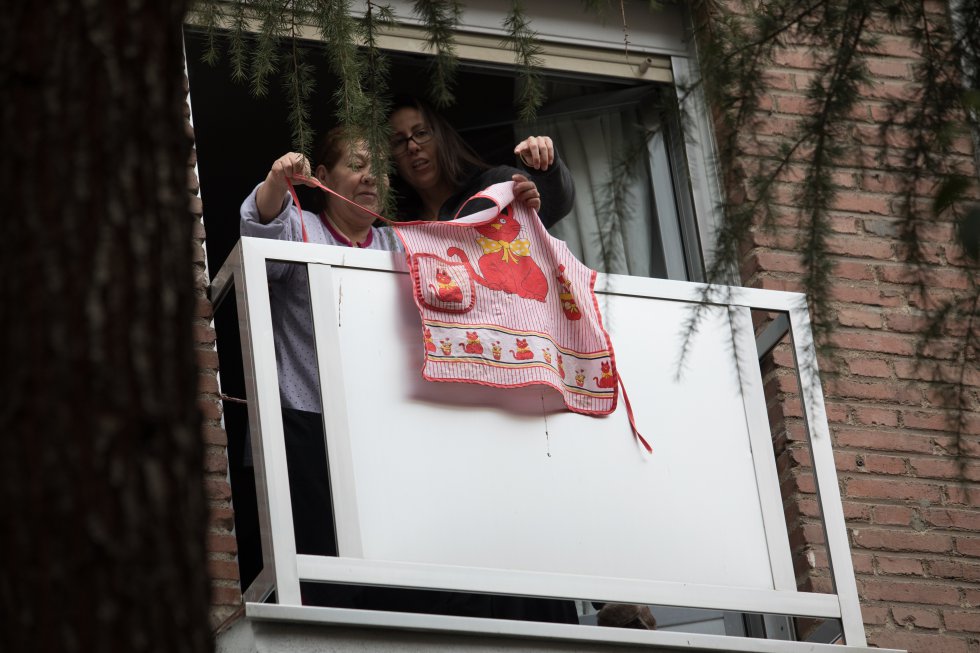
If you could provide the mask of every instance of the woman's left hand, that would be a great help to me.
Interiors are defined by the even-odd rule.
[[[547,136],[531,136],[520,142],[514,149],[514,153],[519,156],[526,167],[530,169],[535,169],[545,171],[554,163],[555,154],[553,140]]]
[[[539,212],[541,206],[541,201],[540,194],[535,183],[523,175],[516,174],[511,177],[515,183],[514,190],[515,200],[523,203],[529,208]]]

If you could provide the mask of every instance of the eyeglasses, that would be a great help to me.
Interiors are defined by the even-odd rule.
[[[400,137],[391,141],[390,146],[391,154],[396,157],[405,154],[408,150],[408,145],[409,141],[413,141],[420,146],[432,140],[433,132],[426,128],[420,128],[407,137]]]

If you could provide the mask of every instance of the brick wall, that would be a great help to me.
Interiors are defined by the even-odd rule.
[[[832,303],[837,330],[833,338],[837,359],[822,358],[820,363],[855,571],[869,644],[924,653],[980,652],[980,425],[980,369],[974,356],[965,369],[968,404],[960,436],[952,425],[956,416],[935,378],[955,379],[961,368],[954,363],[960,353],[955,337],[966,325],[953,325],[924,360],[916,356],[926,299],[916,292],[912,268],[904,262],[898,234],[898,181],[874,162],[882,146],[878,130],[887,99],[905,93],[917,55],[911,43],[882,27],[882,48],[869,62],[878,82],[867,89],[853,120],[858,151],[847,167],[839,168],[833,177],[842,190],[831,218],[830,253],[835,264]],[[818,591],[830,589],[818,509],[815,501],[795,380],[790,370],[793,356],[785,344],[776,349],[764,367],[772,421],[800,587]],[[797,224],[792,199],[798,178],[790,172],[778,195],[786,199],[775,231],[756,231],[742,269],[745,286],[802,291]],[[813,57],[803,48],[790,48],[776,59],[756,141],[744,140],[746,148],[765,147],[776,136],[789,134],[806,111],[805,86],[813,71]],[[931,277],[928,294],[931,299],[967,288],[969,271],[953,244],[953,223],[940,221],[923,226],[924,249]],[[969,139],[960,148],[963,168],[976,173]],[[731,198],[739,197],[742,189],[731,189]]]
[[[196,168],[196,150],[192,150],[188,165],[189,209],[198,220],[193,239],[197,309],[194,325],[194,331],[199,369],[199,403],[203,419],[202,433],[205,443],[205,486],[210,508],[209,530],[206,543],[209,559],[209,571],[212,582],[211,624],[214,629],[235,613],[242,603],[238,569],[231,491],[228,475],[227,438],[221,421],[222,409],[218,385],[218,356],[215,346],[215,333],[212,322],[213,310],[207,295],[209,281],[205,258],[205,232],[202,219],[202,205]],[[189,106],[185,105],[186,128],[189,136],[193,138]]]

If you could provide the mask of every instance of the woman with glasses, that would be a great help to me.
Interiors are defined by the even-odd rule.
[[[574,199],[574,187],[571,175],[559,158],[549,137],[533,136],[521,141],[513,150],[527,170],[506,166],[492,166],[483,161],[465,142],[443,117],[418,98],[402,97],[395,100],[389,119],[392,131],[391,150],[399,180],[399,217],[405,219],[452,220],[470,197],[488,186],[505,181],[516,181],[515,198],[536,210],[546,227],[556,223],[571,210]]]
[[[443,117],[417,98],[396,98],[390,117],[392,132],[390,149],[398,176],[392,183],[401,182],[398,217],[403,219],[449,220],[469,214],[469,207],[486,208],[477,202],[466,203],[472,196],[492,184],[515,180],[515,199],[535,210],[546,227],[558,221],[571,210],[574,198],[574,188],[571,175],[555,152],[549,137],[530,137],[520,142],[513,150],[528,170],[507,166],[490,166],[473,151]],[[579,623],[573,601],[455,592],[418,592],[403,590],[379,590],[366,597],[367,607],[474,617],[485,617],[565,623]]]

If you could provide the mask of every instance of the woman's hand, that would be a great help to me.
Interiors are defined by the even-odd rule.
[[[273,219],[283,210],[283,198],[288,189],[286,179],[299,175],[309,177],[311,173],[310,163],[302,153],[290,152],[278,158],[272,165],[265,180],[259,187],[256,194],[256,202],[260,219],[264,224]]]
[[[523,203],[529,208],[539,212],[541,206],[541,199],[535,183],[523,175],[515,174],[511,177],[515,183],[514,190],[515,200]]]
[[[555,155],[553,142],[551,138],[547,136],[531,136],[520,142],[514,149],[514,153],[519,156],[521,160],[527,168],[545,171],[553,164]]]
[[[266,179],[266,183],[272,183],[273,186],[280,189],[284,192],[287,188],[286,179],[299,175],[307,177],[311,176],[311,164],[303,154],[294,152],[290,152],[277,159],[272,165]]]

